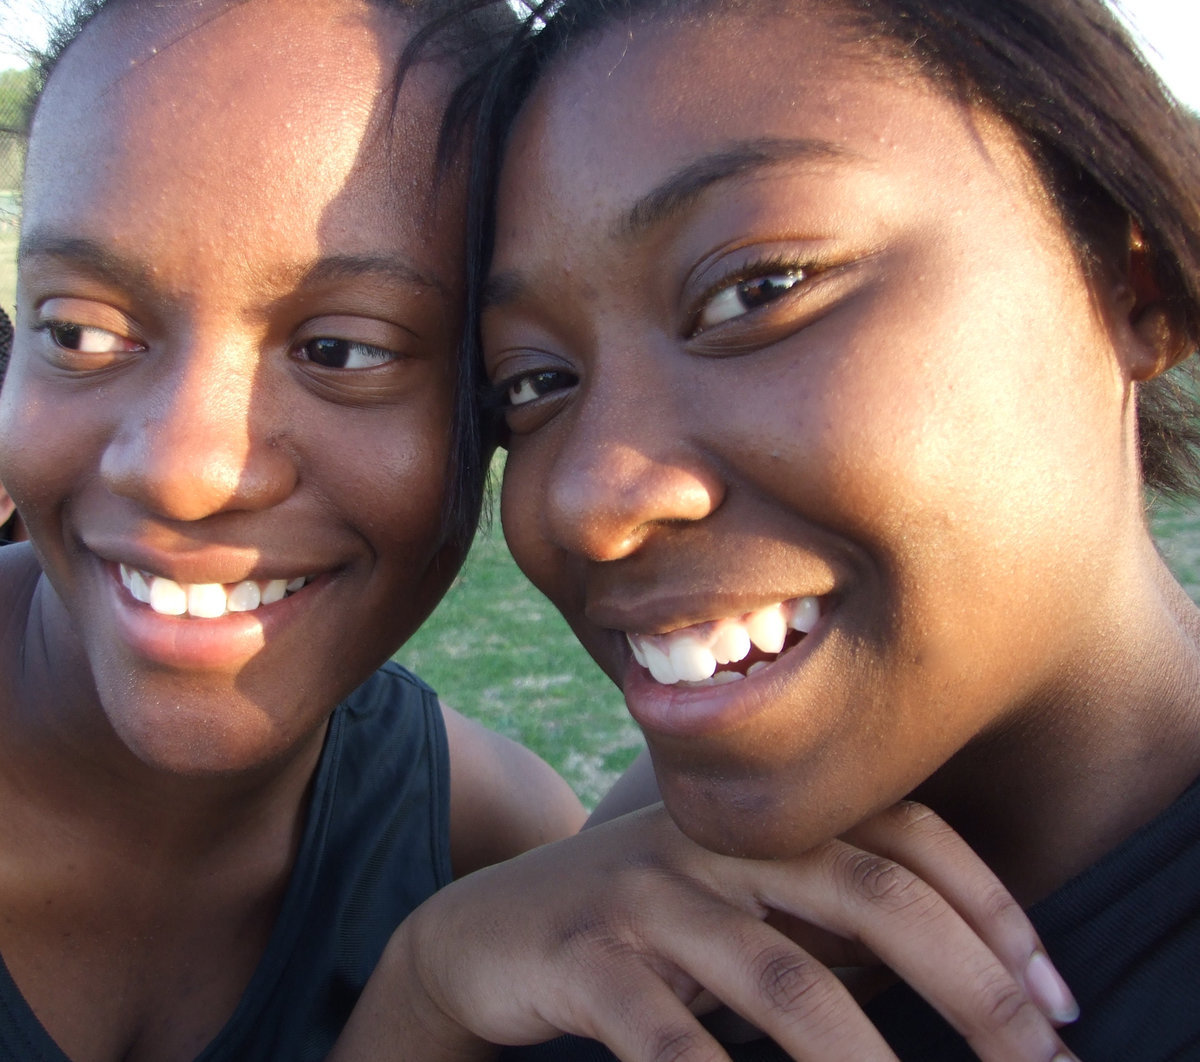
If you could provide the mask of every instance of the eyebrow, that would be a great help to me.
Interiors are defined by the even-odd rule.
[[[436,277],[422,271],[399,258],[381,255],[339,255],[325,256],[293,268],[285,268],[279,276],[271,278],[273,287],[279,286],[293,289],[300,286],[368,278],[382,278],[404,286],[431,288],[447,298],[451,293],[446,284]],[[51,257],[72,261],[119,287],[154,289],[151,270],[92,239],[36,231],[21,239],[18,249],[18,262],[37,257]]]
[[[760,169],[787,163],[801,162],[805,163],[824,162],[852,157],[853,153],[829,141],[811,138],[758,138],[734,143],[697,159],[671,174],[648,193],[638,199],[617,223],[616,235],[627,237],[637,236],[667,221],[689,207],[714,185]]]
[[[19,264],[29,259],[43,257],[61,258],[80,264],[100,277],[122,287],[134,288],[151,286],[149,271],[95,241],[85,238],[63,236],[35,231],[20,238],[17,257]]]
[[[632,239],[668,221],[690,207],[714,185],[766,168],[796,162],[811,164],[858,157],[855,153],[830,141],[813,138],[778,138],[767,137],[734,142],[690,162],[671,174],[633,204],[617,221],[612,230],[616,239]],[[481,309],[513,302],[524,291],[524,282],[518,272],[495,274],[483,285],[480,298]]]

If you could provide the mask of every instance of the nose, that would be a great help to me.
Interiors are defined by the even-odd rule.
[[[648,540],[674,526],[701,521],[719,508],[724,497],[724,482],[708,454],[685,435],[683,422],[662,405],[652,409],[641,403],[615,411],[611,404],[590,400],[582,403],[564,446],[554,461],[546,494],[544,521],[550,535],[565,550],[594,561],[618,560],[637,551]]]
[[[139,393],[139,402],[126,405],[101,459],[101,475],[109,490],[168,520],[195,521],[223,512],[266,509],[285,500],[296,487],[298,475],[293,458],[280,441],[286,411],[261,376],[261,364],[256,354],[231,344],[204,346],[195,343],[186,349],[162,353],[155,366],[147,369],[153,384]]]

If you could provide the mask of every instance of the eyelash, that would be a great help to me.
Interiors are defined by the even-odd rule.
[[[87,325],[59,318],[45,318],[34,324],[32,330],[37,334],[46,335],[55,346],[70,353],[86,355],[91,354],[99,355],[129,353],[143,348],[141,343],[113,330],[93,325]],[[72,329],[79,333],[99,333],[113,337],[118,347],[126,344],[130,350],[98,351],[89,351],[70,346],[56,333],[68,329]]]
[[[795,274],[798,278],[798,286],[803,285],[819,272],[821,267],[811,260],[798,260],[785,254],[776,254],[752,260],[739,266],[712,283],[695,302],[692,310],[688,315],[684,338],[691,339],[712,328],[720,327],[720,324],[704,327],[699,326],[699,321],[705,309],[717,295],[730,288],[748,281],[773,275]],[[746,314],[751,314],[755,310],[749,309]]]

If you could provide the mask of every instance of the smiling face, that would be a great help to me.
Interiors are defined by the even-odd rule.
[[[764,855],[805,848],[901,797],[961,750],[1013,727],[1066,726],[1083,704],[1098,629],[1120,612],[1122,545],[1143,537],[1130,393],[1128,305],[1117,282],[1088,282],[1027,158],[1003,123],[948,99],[911,71],[846,44],[815,8],[795,15],[672,22],[664,17],[612,29],[553,66],[517,119],[501,179],[496,248],[482,329],[488,373],[506,402],[511,437],[503,496],[505,533],[521,567],[562,611],[591,653],[621,687],[647,737],[666,803],[685,830],[708,846]]]
[[[444,590],[460,559],[442,543],[441,509],[447,476],[454,351],[460,312],[461,199],[452,180],[433,198],[435,129],[450,71],[421,67],[406,81],[392,122],[390,80],[409,27],[403,17],[360,0],[253,0],[162,10],[134,2],[104,12],[61,59],[37,111],[26,177],[15,350],[0,408],[0,476],[22,510],[49,580],[39,599],[53,642],[73,619],[105,712],[121,740],[146,762],[184,772],[227,771],[261,764],[317,734],[329,710],[417,627]]]

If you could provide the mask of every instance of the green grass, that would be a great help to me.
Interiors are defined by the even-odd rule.
[[[396,659],[420,674],[451,706],[537,751],[563,774],[588,806],[592,806],[630,762],[642,744],[640,734],[625,711],[622,696],[584,652],[556,610],[530,586],[511,559],[496,521],[490,531],[481,532],[461,573],[441,605],[414,638],[396,654]]]
[[[1152,524],[1163,555],[1171,569],[1194,601],[1200,602],[1200,507],[1164,506],[1155,514]]]
[[[458,580],[436,612],[396,658],[430,682],[448,704],[534,749],[563,774],[588,806],[592,806],[641,748],[641,737],[625,711],[621,696],[581,649],[557,612],[527,583],[509,556],[496,520],[491,532],[481,533]],[[1166,507],[1154,516],[1154,528],[1168,562],[1194,600],[1200,600],[1200,511]]]

